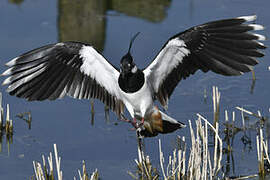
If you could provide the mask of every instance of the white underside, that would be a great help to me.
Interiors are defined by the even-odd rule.
[[[153,106],[153,102],[152,93],[148,83],[146,79],[145,82],[143,86],[139,91],[132,93],[126,93],[121,90],[122,92],[122,98],[124,103],[130,114],[133,119],[135,115],[140,117],[144,117],[147,113]]]

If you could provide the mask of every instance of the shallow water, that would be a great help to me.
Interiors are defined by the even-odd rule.
[[[135,1],[130,4],[128,0],[81,0],[74,4],[66,3],[71,1],[63,0],[55,1],[27,0],[23,1],[5,0],[0,2],[0,72],[5,69],[4,64],[10,59],[19,55],[24,52],[43,45],[60,41],[77,40],[93,43],[114,65],[118,66],[120,58],[126,53],[131,36],[140,31],[141,33],[135,41],[132,51],[135,61],[140,68],[145,67],[157,53],[169,37],[194,25],[217,19],[247,15],[257,14],[258,18],[257,23],[265,25],[267,29],[260,33],[269,37],[270,17],[269,11],[270,1],[236,0],[230,1],[218,0],[189,0],[184,1],[174,0],[153,0]],[[13,142],[10,146],[10,153],[4,138],[0,158],[0,179],[28,179],[33,173],[32,160],[41,160],[41,154],[47,155],[53,148],[53,143],[57,144],[62,161],[62,167],[65,179],[70,179],[77,174],[77,169],[81,167],[81,161],[85,160],[88,171],[93,171],[97,167],[103,179],[131,179],[127,172],[129,170],[136,170],[134,160],[137,156],[137,143],[134,131],[130,131],[130,124],[118,121],[112,112],[110,115],[110,121],[106,122],[104,116],[104,106],[99,102],[95,100],[95,118],[93,127],[91,123],[90,102],[85,100],[79,101],[67,97],[57,101],[30,102],[10,96],[4,92],[5,87],[0,87],[3,94],[4,104],[9,103],[14,124]],[[221,111],[228,110],[233,112],[235,106],[243,106],[254,112],[261,110],[264,115],[268,115],[269,102],[270,78],[268,69],[269,63],[269,50],[265,51],[266,57],[260,59],[261,63],[255,68],[256,80],[255,87],[251,91],[251,72],[240,77],[224,77],[211,73],[204,74],[200,72],[184,81],[175,90],[169,104],[169,114],[179,120],[187,124],[189,119],[194,120],[197,112],[210,119],[212,115],[211,89],[213,85],[218,86],[221,92]],[[248,151],[241,142],[242,132],[237,135],[234,141],[234,172],[231,166],[228,175],[242,175],[253,174],[258,171],[255,141],[256,131],[250,131],[252,149]],[[158,167],[158,138],[162,139],[162,145],[166,156],[174,147],[175,135],[186,136],[189,143],[189,129],[185,128],[169,135],[159,135],[158,137],[145,140],[147,154],[151,156],[154,164]],[[31,110],[33,120],[31,130],[23,120],[15,117],[16,114]],[[240,113],[237,111],[236,120],[240,124]],[[207,93],[208,98],[204,99],[204,89]],[[269,41],[264,42],[269,47]]]

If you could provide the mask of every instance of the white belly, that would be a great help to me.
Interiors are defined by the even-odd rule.
[[[142,88],[138,91],[134,93],[126,93],[122,91],[123,95],[124,103],[133,119],[134,117],[134,115],[142,117],[144,117],[147,112],[147,110],[151,108],[153,105],[153,99],[152,95],[151,90],[147,84],[148,83],[145,83]]]

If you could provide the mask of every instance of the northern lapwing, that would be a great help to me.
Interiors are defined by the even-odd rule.
[[[133,42],[137,35],[133,37],[130,43],[128,51],[122,58],[120,62],[120,70],[111,64],[98,52],[91,45],[78,42],[62,42],[48,45],[32,50],[13,59],[6,64],[10,68],[1,74],[8,77],[4,80],[3,85],[8,85],[7,92],[11,95],[26,99],[30,101],[36,100],[40,101],[48,99],[51,100],[62,98],[66,95],[80,99],[87,99],[96,98],[100,100],[112,110],[116,113],[119,118],[124,118],[124,105],[133,119],[132,124],[139,129],[142,136],[155,136],[159,133],[168,133],[185,126],[184,124],[179,122],[162,112],[154,105],[154,101],[158,100],[163,107],[167,109],[170,96],[180,80],[185,79],[199,70],[205,72],[212,71],[219,74],[229,76],[235,76],[251,71],[258,62],[255,58],[263,57],[265,55],[258,49],[266,49],[265,45],[259,41],[266,40],[265,36],[249,32],[255,30],[264,30],[262,25],[246,23],[255,20],[257,16],[253,15],[221,20],[211,22],[196,26],[175,35],[167,41],[153,60],[145,69],[139,69],[136,65],[130,51]],[[141,121],[140,125],[136,124],[136,119]]]

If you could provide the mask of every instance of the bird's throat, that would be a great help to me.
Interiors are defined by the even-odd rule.
[[[141,89],[144,84],[145,80],[144,77],[144,73],[140,70],[139,69],[135,72],[137,73],[130,73],[132,72],[125,74],[125,75],[121,73],[118,79],[118,82],[120,89],[126,93],[132,93],[136,92]]]

